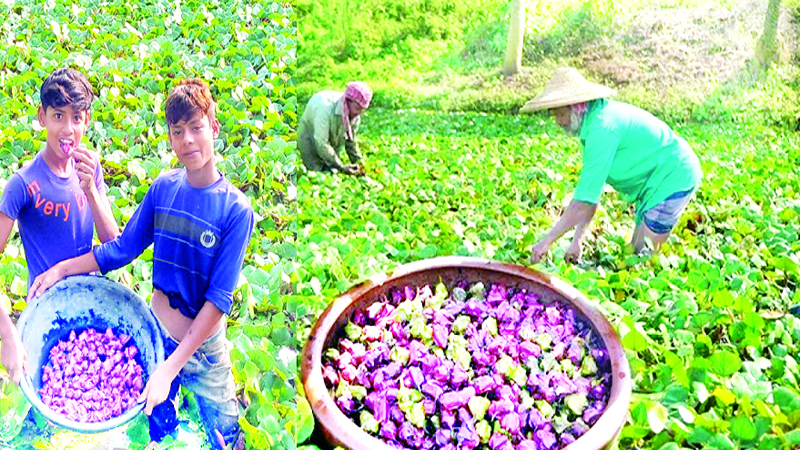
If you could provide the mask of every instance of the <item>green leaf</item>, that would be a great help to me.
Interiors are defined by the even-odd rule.
[[[741,416],[737,416],[730,420],[731,426],[731,432],[734,438],[741,441],[750,441],[756,439],[757,435],[757,431],[753,422],[749,417]]]
[[[689,424],[695,423],[694,422],[696,414],[694,411],[683,405],[679,405],[677,408],[680,416],[683,421]]]
[[[680,448],[676,443],[672,442],[662,445],[659,449],[660,450],[680,450]]]
[[[150,441],[149,432],[149,425],[147,416],[140,414],[128,427],[126,433],[131,442],[143,445],[147,445]]]
[[[21,297],[25,297],[27,294],[27,283],[17,276],[14,276],[13,280],[10,287],[10,292],[15,295]],[[18,309],[20,310],[24,309],[24,301],[22,307]],[[16,303],[15,306],[16,309]]]
[[[653,403],[648,409],[647,413],[648,423],[652,432],[656,434],[660,433],[666,427],[666,423],[668,419],[668,413],[665,407],[659,403]]]
[[[729,377],[741,369],[742,362],[738,355],[734,353],[725,351],[715,352],[710,358],[711,370],[716,374],[723,377]]]
[[[271,336],[273,343],[278,346],[290,345],[292,341],[292,335],[290,330],[286,327],[282,326],[278,326],[273,329]]]
[[[721,434],[716,434],[709,439],[707,446],[705,448],[717,450],[733,450],[735,447],[734,443],[726,436]]]
[[[773,403],[779,406],[781,411],[785,414],[795,412],[800,410],[800,396],[794,392],[784,387],[777,387],[772,392]]]
[[[644,334],[639,331],[640,324],[636,324],[628,317],[623,319],[625,327],[620,331],[623,335],[622,342],[625,347],[636,352],[642,351],[648,348],[648,341]]]
[[[775,267],[788,273],[793,274],[797,274],[800,269],[800,264],[796,261],[788,256],[784,255],[776,259],[774,263]]]
[[[672,385],[667,388],[665,392],[664,397],[661,403],[668,407],[672,405],[686,402],[688,398],[689,392],[687,389],[681,386]]]
[[[297,442],[305,442],[312,434],[314,427],[314,417],[310,406],[307,400],[300,396],[297,400],[297,413],[300,420],[298,425],[297,438]]]
[[[734,305],[735,300],[731,292],[727,291],[722,291],[714,293],[713,298],[713,302],[712,300],[713,305],[722,308],[728,308]]]
[[[721,386],[719,386],[713,390],[712,393],[724,406],[727,406],[733,404],[737,398],[735,394],[729,390]]]

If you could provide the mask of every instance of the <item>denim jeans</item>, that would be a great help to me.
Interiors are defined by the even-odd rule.
[[[175,401],[181,384],[194,393],[198,402],[201,420],[207,432],[207,438],[212,448],[221,449],[217,440],[215,430],[219,431],[227,444],[233,443],[240,430],[238,423],[239,408],[235,393],[235,385],[231,368],[230,352],[232,345],[225,335],[225,326],[219,332],[208,338],[192,356],[171,384],[168,399],[155,407],[149,419],[151,440],[158,442],[175,430],[178,425],[177,412]],[[158,320],[163,339],[165,359],[173,353],[179,344],[169,333],[160,321]]]
[[[692,198],[696,188],[680,192],[673,194],[663,201],[645,212],[643,219],[649,229],[658,234],[663,234],[671,231],[679,219],[681,214],[689,202]]]

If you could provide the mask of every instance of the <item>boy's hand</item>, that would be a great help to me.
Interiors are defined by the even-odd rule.
[[[0,362],[5,367],[14,383],[19,384],[27,367],[27,354],[15,328],[10,329],[10,336],[4,336],[0,358]]]
[[[51,286],[62,279],[64,276],[60,264],[57,264],[46,271],[37,276],[31,286],[28,292],[28,300],[37,297],[42,294]]]
[[[80,181],[80,187],[88,194],[91,190],[95,188],[95,179],[94,181],[96,167],[99,162],[99,156],[94,152],[87,149],[82,145],[73,151],[73,155],[76,164],[75,168]]]
[[[167,400],[172,382],[176,375],[170,370],[164,362],[157,367],[155,371],[150,377],[143,391],[137,400],[137,403],[146,402],[144,410],[145,415],[150,416],[154,407],[162,403]]]

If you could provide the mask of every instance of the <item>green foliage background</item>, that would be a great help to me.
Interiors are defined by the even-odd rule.
[[[298,91],[301,104],[320,89],[342,89],[349,80],[368,80],[375,91],[375,106],[516,113],[522,104],[545,86],[554,68],[561,66],[583,67],[588,60],[606,60],[624,70],[629,65],[648,73],[656,73],[662,62],[653,57],[642,62],[632,52],[632,45],[642,38],[637,19],[669,12],[687,12],[686,19],[708,24],[695,37],[690,29],[658,31],[659,24],[652,25],[655,40],[670,43],[675,51],[725,52],[725,42],[710,48],[701,46],[711,37],[754,41],[763,26],[763,17],[752,14],[757,5],[734,0],[601,0],[527,0],[523,73],[507,81],[500,72],[506,45],[510,0],[365,0],[333,0],[323,4],[309,0],[299,0],[298,65]],[[616,86],[619,99],[634,103],[669,121],[760,121],[764,118],[776,124],[798,124],[798,100],[800,67],[796,48],[788,48],[793,56],[790,63],[771,69],[762,79],[743,73],[732,79],[710,77],[702,82],[690,78],[674,84],[665,78],[654,83],[628,82],[612,70],[583,72],[590,80]],[[782,1],[784,16],[796,30],[800,15],[800,1]],[[741,34],[714,34],[718,28],[743,27]],[[750,13],[747,27],[731,20]],[[639,51],[648,52],[665,50],[648,48]],[[719,67],[705,67],[713,74]],[[796,46],[797,40],[786,43]]]
[[[529,1],[524,73],[508,81],[499,74],[508,18],[506,1],[396,2],[392,0],[358,3],[340,0],[322,6],[303,0],[299,1],[299,96],[302,103],[319,88],[343,89],[345,82],[358,78],[376,89],[373,106],[364,113],[360,135],[367,175],[362,178],[299,171],[299,275],[298,294],[302,299],[298,336],[305,341],[316,318],[332,299],[362,280],[408,262],[444,255],[479,256],[528,266],[531,247],[557,219],[570,198],[580,172],[580,147],[544,114],[516,116],[517,109],[545,86],[554,68],[568,64],[582,69],[589,79],[618,87],[618,98],[650,110],[685,137],[699,157],[705,174],[702,186],[660,254],[649,261],[625,252],[632,233],[632,209],[608,188],[586,238],[582,262],[573,266],[562,262],[571,234],[564,236],[536,268],[557,275],[585,293],[619,330],[634,375],[634,396],[617,447],[662,450],[695,449],[791,449],[800,447],[800,375],[798,353],[800,320],[786,311],[800,301],[800,137],[798,133],[798,69],[796,48],[790,61],[758,75],[743,72],[705,85],[656,86],[621,82],[584,70],[585,52],[594,44],[614,37],[648,7],[653,14],[692,7],[732,11],[744,3],[733,1],[559,2]],[[313,432],[308,403],[301,399],[301,448],[327,447]],[[796,0],[782,3],[793,24],[800,15]],[[609,47],[622,57],[633,43],[620,40]]]
[[[217,145],[219,170],[250,197],[257,221],[247,252],[233,309],[228,322],[237,392],[247,406],[241,423],[248,448],[295,448],[296,425],[296,341],[293,326],[296,305],[286,296],[296,279],[296,250],[295,129],[297,117],[296,76],[296,14],[290,3],[192,0],[180,1],[111,2],[92,0],[62,2],[6,1],[0,7],[0,137],[0,186],[41,148],[45,137],[35,122],[39,88],[45,77],[57,67],[68,66],[84,71],[97,93],[85,142],[101,154],[114,215],[120,225],[126,224],[156,175],[178,165],[167,139],[162,102],[177,79],[192,76],[204,78],[212,87],[222,128]],[[15,232],[0,260],[0,299],[18,313],[24,309],[27,272],[19,237]],[[131,265],[110,275],[128,285],[147,300],[151,292],[151,249]],[[22,425],[22,413],[2,415],[0,440],[18,444],[31,437],[13,439]],[[3,414],[21,399],[8,385],[0,396]],[[60,431],[44,427],[33,445],[48,449],[48,440],[56,440]],[[134,426],[133,447],[142,448],[147,442],[146,432]]]

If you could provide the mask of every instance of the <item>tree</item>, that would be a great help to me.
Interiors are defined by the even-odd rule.
[[[756,50],[756,58],[761,68],[765,69],[778,60],[780,55],[779,52],[781,46],[780,39],[778,32],[778,25],[780,13],[780,0],[770,0],[767,11],[765,21],[764,30],[757,43]]]
[[[506,77],[511,76],[521,71],[524,34],[526,15],[525,0],[512,0],[511,5],[510,23],[507,42],[503,72]]]

